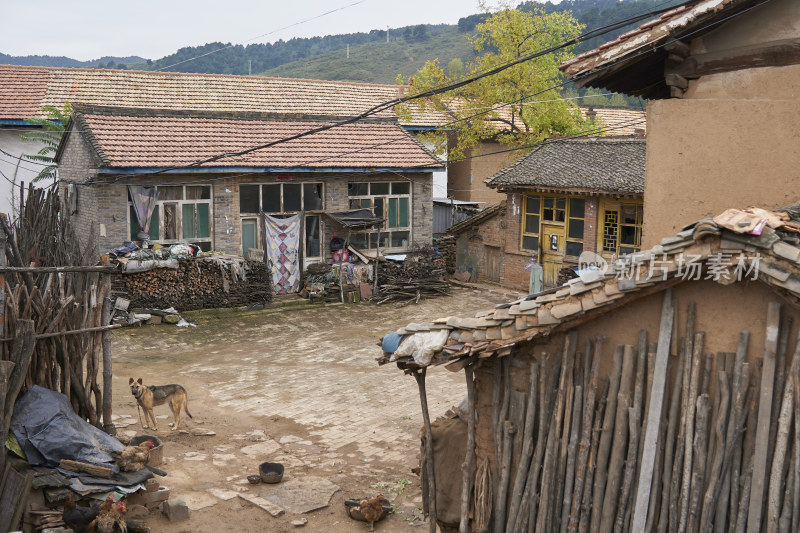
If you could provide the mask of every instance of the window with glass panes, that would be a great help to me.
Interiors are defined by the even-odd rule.
[[[397,182],[372,182],[348,183],[348,196],[350,209],[371,209],[376,217],[384,218],[384,228],[351,234],[350,241],[356,248],[376,248],[379,243],[381,248],[406,248],[411,245],[411,183],[407,181]]]
[[[158,195],[156,205],[150,222],[149,233],[151,241],[165,244],[184,242],[195,244],[205,251],[211,250],[212,238],[212,209],[211,186],[205,185],[171,185],[157,187]],[[129,195],[129,227],[131,240],[136,240],[137,235],[141,230]]]
[[[323,210],[323,184],[319,182],[307,182],[303,183],[282,183],[244,184],[239,186],[239,203],[243,243],[243,254],[247,255],[247,249],[260,247],[259,233],[260,229],[256,216],[260,211],[277,218],[293,216],[301,211],[307,212],[304,220],[305,232],[304,237],[305,257],[319,257],[323,254],[320,240],[321,230],[321,216],[313,212]]]
[[[539,251],[539,241],[542,222],[547,223],[552,223],[565,226],[566,256],[579,256],[583,250],[583,240],[585,201],[583,197],[554,196],[531,194],[525,194],[523,202],[523,208],[521,249],[534,252]]]
[[[620,256],[641,250],[641,238],[643,214],[643,207],[641,203],[621,203],[614,201],[602,201],[600,210],[603,223],[600,236],[604,253]]]

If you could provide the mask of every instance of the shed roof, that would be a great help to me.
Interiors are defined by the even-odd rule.
[[[689,36],[695,38],[718,28],[718,23],[759,3],[759,0],[690,0],[594,49],[581,54],[559,66],[569,79],[581,86],[600,87],[623,93],[651,98],[666,98],[670,96],[669,89],[665,84],[663,64],[669,53],[663,48],[667,44]]]
[[[447,232],[453,235],[457,235],[466,231],[474,226],[492,218],[497,215],[501,215],[505,213],[506,203],[507,202],[503,201],[498,204],[493,205],[482,210],[469,218],[451,226],[447,230]]]
[[[732,208],[712,219],[698,221],[676,235],[664,239],[652,249],[625,256],[607,269],[587,272],[560,287],[521,298],[478,313],[473,318],[446,317],[427,322],[410,324],[395,332],[403,338],[394,353],[384,353],[378,363],[395,362],[405,369],[445,364],[459,365],[474,357],[509,354],[513,346],[567,330],[582,322],[632,301],[688,280],[687,273],[727,284],[748,280],[753,277],[794,301],[800,298],[800,207],[792,206],[779,213],[753,208],[743,211]]]
[[[334,123],[331,119],[303,120],[296,118],[257,114],[242,114],[196,113],[76,106],[57,155],[58,159],[69,137],[77,131],[87,139],[106,169],[163,168],[189,165],[221,154],[236,153]],[[309,168],[313,169],[382,168],[403,169],[424,168],[431,171],[444,165],[396,123],[384,121],[358,121],[237,156],[223,158],[198,167],[226,169],[241,167],[271,169]]]
[[[519,188],[537,190],[581,191],[596,194],[624,194],[641,196],[644,191],[646,141],[639,137],[593,137],[589,138],[557,138],[548,140],[510,166],[503,169],[484,181],[488,186],[502,190]]]

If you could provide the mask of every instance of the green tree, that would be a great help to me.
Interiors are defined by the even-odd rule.
[[[459,120],[450,126],[457,134],[456,146],[449,146],[451,157],[461,157],[482,141],[491,139],[513,146],[530,145],[550,136],[572,134],[581,130],[585,123],[575,102],[562,100],[558,86],[565,81],[557,66],[572,56],[567,48],[522,62],[499,73],[485,77],[460,88],[426,99],[417,100],[415,104],[425,110],[443,111]],[[478,56],[464,69],[464,77],[470,77],[562,43],[579,35],[583,26],[568,13],[546,13],[540,9],[524,12],[504,4],[483,22],[476,25],[477,33],[469,38]],[[429,62],[409,80],[412,95],[456,81],[451,73],[445,73],[437,59]],[[442,146],[444,136],[440,134],[429,139]],[[487,109],[504,104],[502,108],[485,113]],[[409,108],[401,108],[400,113],[409,113]]]
[[[451,60],[448,64],[448,77],[452,79],[458,79],[463,77],[464,71],[464,65],[462,59],[457,57]]]
[[[55,179],[57,166],[53,158],[65,129],[71,113],[71,107],[70,103],[65,103],[62,110],[51,106],[45,106],[40,109],[47,114],[47,118],[26,119],[25,123],[42,128],[35,131],[21,134],[20,138],[26,141],[38,142],[43,147],[35,154],[23,154],[22,157],[34,162],[46,164],[39,173],[32,181],[35,183],[47,179]]]

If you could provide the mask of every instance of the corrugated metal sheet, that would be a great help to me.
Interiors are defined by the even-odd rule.
[[[446,233],[449,228],[453,225],[462,222],[477,213],[479,209],[468,207],[463,207],[456,205],[453,206],[435,203],[433,209],[433,234],[439,234]]]

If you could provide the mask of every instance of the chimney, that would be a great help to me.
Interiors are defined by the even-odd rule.
[[[595,111],[593,106],[590,106],[587,112],[586,111],[586,116],[587,120],[593,120],[597,117],[597,112]]]

